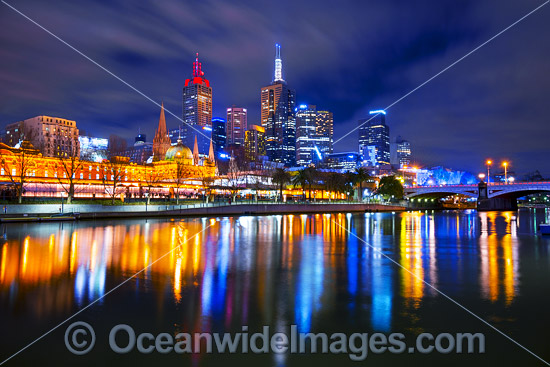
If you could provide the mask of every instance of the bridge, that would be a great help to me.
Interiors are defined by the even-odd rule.
[[[480,182],[479,184],[469,185],[452,185],[422,186],[404,187],[405,196],[409,198],[441,198],[453,195],[462,195],[478,199],[478,210],[513,210],[517,209],[517,199],[527,195],[545,192],[550,192],[550,182],[521,182],[509,184],[499,183],[490,183]]]

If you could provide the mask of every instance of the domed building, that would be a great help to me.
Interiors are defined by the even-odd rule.
[[[167,149],[164,160],[169,161],[182,160],[182,163],[188,165],[193,165],[193,155],[190,149],[184,145],[179,139],[177,144]]]

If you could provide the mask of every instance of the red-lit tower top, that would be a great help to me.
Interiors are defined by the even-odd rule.
[[[198,84],[205,85],[205,86],[210,87],[209,81],[205,78],[203,78],[204,74],[202,70],[202,64],[203,63],[199,62],[198,55],[198,53],[196,53],[196,59],[193,63],[193,79],[186,79],[185,84],[187,87],[190,83],[194,84]]]
[[[193,64],[193,76],[196,77],[200,77],[204,76],[204,72],[202,72],[201,68],[202,64],[199,61],[198,57],[198,53],[196,53],[196,59],[194,63]]]

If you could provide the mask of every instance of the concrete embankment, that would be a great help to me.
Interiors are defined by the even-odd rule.
[[[76,219],[129,218],[194,216],[198,217],[228,215],[258,215],[346,212],[372,212],[403,211],[407,209],[400,206],[373,204],[325,203],[321,204],[250,204],[216,205],[151,205],[147,206],[143,205],[113,206],[75,204],[71,205],[65,205],[63,209],[64,215],[59,217],[50,215],[59,213],[59,205],[8,205],[6,214],[0,215],[0,221],[5,222],[39,221],[52,220],[65,220],[72,216]]]

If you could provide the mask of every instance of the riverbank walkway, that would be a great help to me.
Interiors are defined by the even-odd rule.
[[[202,203],[174,205],[175,204],[133,205],[65,204],[62,209],[59,204],[15,204],[3,206],[0,216],[0,222],[62,221],[84,219],[135,218],[176,217],[184,216],[193,217],[204,217],[234,215],[302,214],[319,213],[366,212],[390,212],[407,210],[404,206],[381,204],[353,203],[286,203],[264,202],[255,203],[241,202],[230,204],[223,202],[217,203]]]

